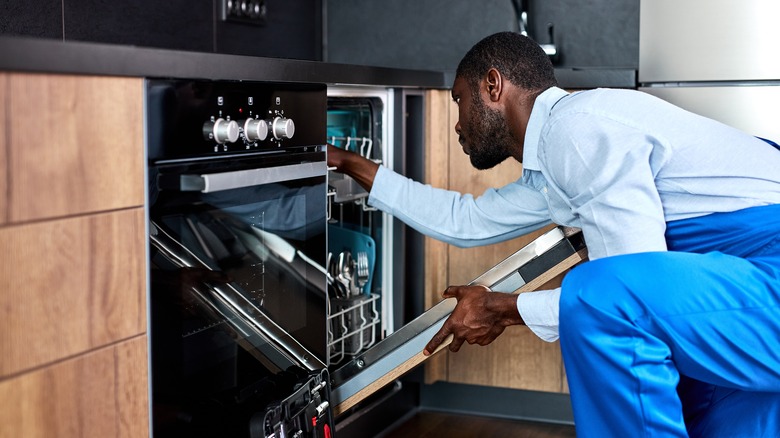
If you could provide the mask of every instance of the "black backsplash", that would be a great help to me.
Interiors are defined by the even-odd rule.
[[[4,12],[0,17],[0,35],[10,35],[130,45],[178,50],[310,60],[321,60],[322,0],[266,0],[267,20],[263,26],[221,21],[221,0],[137,0],[122,2],[107,0],[5,0],[3,4]]]
[[[392,9],[386,3],[361,0],[329,0],[327,4],[327,44],[326,57],[328,61],[454,72],[461,58],[477,41],[495,32],[519,30],[513,0],[394,0]],[[540,43],[550,43],[546,24],[553,23],[556,43],[560,54],[555,64],[559,68],[634,69],[638,68],[639,24],[639,0],[528,0],[530,34]]]
[[[63,38],[62,13],[62,0],[41,0],[34,2],[23,0],[5,0],[2,4],[3,11],[0,15],[0,34],[5,35],[27,36],[54,39]]]
[[[263,26],[221,21],[221,0],[136,0],[125,2],[102,0],[4,0],[0,23],[0,35],[18,35],[79,41],[111,43],[192,51],[310,60],[323,60],[338,63],[453,72],[464,53],[481,38],[495,32],[518,29],[513,0],[394,0],[390,3],[361,0],[263,0],[267,7],[267,18]],[[550,43],[546,26],[552,22],[555,32],[555,43],[560,52],[555,66],[562,70],[610,70],[638,68],[639,21],[639,0],[528,0],[530,33],[541,43]]]
[[[639,0],[530,0],[529,5],[530,12],[529,23],[531,33],[539,43],[549,43],[548,24],[553,25],[555,43],[560,53],[556,66],[564,68],[638,68],[639,52]]]

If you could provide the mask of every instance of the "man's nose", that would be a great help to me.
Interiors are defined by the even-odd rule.
[[[461,128],[459,120],[457,123],[456,121],[455,128],[456,134],[459,136],[461,136]]]

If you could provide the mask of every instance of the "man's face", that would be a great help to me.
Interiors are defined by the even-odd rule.
[[[511,155],[514,142],[506,120],[499,111],[487,107],[479,94],[475,94],[465,79],[458,77],[453,84],[452,95],[459,108],[459,122],[454,126],[464,153],[468,154],[473,167],[482,170],[491,168],[502,162]]]

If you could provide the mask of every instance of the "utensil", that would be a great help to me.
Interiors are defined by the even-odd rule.
[[[337,274],[337,278],[344,286],[347,292],[347,296],[355,295],[356,289],[353,276],[354,270],[354,261],[350,251],[342,251],[339,255]]]
[[[327,277],[335,292],[336,298],[341,299],[348,297],[348,292],[340,276],[340,267],[337,257],[333,257],[333,253],[329,253],[327,267],[328,275]]]
[[[364,287],[368,282],[370,274],[369,271],[369,267],[368,254],[363,251],[359,251],[357,254],[356,272],[357,276],[357,286],[362,292]]]

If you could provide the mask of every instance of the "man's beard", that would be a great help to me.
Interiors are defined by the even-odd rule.
[[[506,121],[498,111],[489,109],[477,95],[473,102],[474,110],[469,125],[471,126],[469,140],[469,155],[471,163],[476,169],[483,170],[489,169],[501,163],[510,156],[514,143]]]

